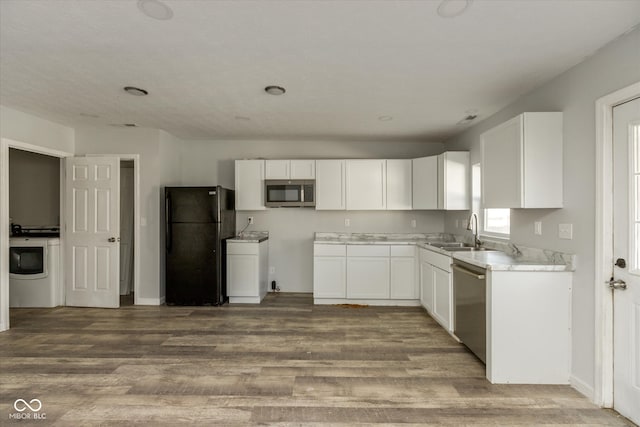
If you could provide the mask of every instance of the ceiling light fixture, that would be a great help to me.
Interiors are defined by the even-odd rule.
[[[393,120],[393,117],[388,115],[382,115],[384,116],[379,116],[378,119],[380,121],[389,121]]]
[[[284,87],[273,85],[272,85],[265,87],[264,91],[268,93],[268,94],[276,96],[283,95],[286,91]]]
[[[478,117],[477,110],[469,110],[465,112],[467,114],[463,119],[459,121],[456,125],[465,125],[470,123]]]
[[[148,95],[148,91],[145,90],[140,88],[129,86],[123,88],[123,90],[132,95],[137,96],[144,96]]]
[[[447,18],[454,18],[461,15],[468,10],[474,0],[443,0],[438,7],[437,12],[440,17]]]
[[[151,18],[158,20],[170,20],[173,16],[173,12],[171,8],[162,2],[158,0],[138,0],[137,3],[138,8],[142,13]]]

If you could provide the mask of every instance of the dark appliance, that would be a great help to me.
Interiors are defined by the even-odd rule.
[[[315,207],[315,180],[265,180],[265,207]]]
[[[210,187],[166,187],[164,191],[165,201],[165,263],[166,303],[170,305],[220,305],[227,301],[226,282],[226,239],[235,236],[235,202],[234,191],[217,186]]]

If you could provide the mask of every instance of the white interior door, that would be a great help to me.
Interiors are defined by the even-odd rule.
[[[613,211],[614,227],[614,263],[611,284],[615,286],[614,293],[614,409],[640,425],[640,192],[640,97],[614,108],[613,112],[614,168],[614,207]]]
[[[119,159],[110,157],[66,158],[66,178],[65,207],[66,211],[65,264],[66,305],[88,307],[119,307],[119,222],[120,218],[119,177]]]

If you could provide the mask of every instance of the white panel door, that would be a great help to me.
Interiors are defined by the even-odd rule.
[[[291,160],[265,160],[265,179],[290,179],[290,170]]]
[[[265,160],[235,160],[235,206],[236,210],[265,210],[264,201]]]
[[[314,298],[346,298],[346,256],[314,256],[313,289]]]
[[[640,425],[640,98],[614,108],[614,196],[613,200],[614,236],[614,263],[612,277],[620,288],[613,291],[614,295],[614,407],[618,412]]]
[[[413,210],[430,210],[438,208],[438,167],[437,156],[431,156],[412,160],[412,189],[413,199],[412,204]]]
[[[412,159],[397,159],[395,160],[387,160],[386,164],[387,169],[386,178],[387,210],[412,210]]]
[[[416,278],[416,264],[415,257],[390,257],[390,281],[390,299],[418,299],[419,295]]]
[[[345,160],[316,160],[316,210],[345,210]]]
[[[347,257],[347,298],[364,299],[389,299],[390,293],[390,265],[388,257]]]
[[[227,279],[228,287],[227,292],[230,297],[240,297],[259,296],[260,292],[259,286],[258,265],[259,259],[258,255],[248,254],[229,254],[227,257]]]
[[[86,158],[66,158],[66,175],[65,208],[66,212],[65,255],[65,273],[66,305],[88,307],[119,307],[119,284],[120,236],[119,159],[110,157],[90,157]]]
[[[315,179],[315,160],[290,160],[290,175],[291,179]]]
[[[381,210],[386,209],[386,160],[346,160],[346,210]]]
[[[445,329],[452,330],[452,294],[451,273],[447,272],[433,266],[433,312],[434,316]]]
[[[420,261],[420,300],[423,307],[430,312],[434,311],[433,310],[433,292],[434,280],[433,273],[434,267],[426,261]]]

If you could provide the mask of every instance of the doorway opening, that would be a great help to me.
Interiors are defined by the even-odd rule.
[[[136,243],[134,237],[134,160],[121,160],[120,163],[120,268],[120,307],[134,305],[135,298],[134,293],[134,246]]]

